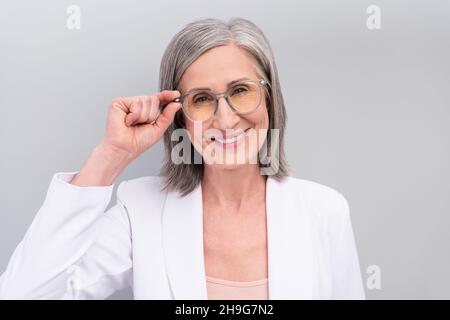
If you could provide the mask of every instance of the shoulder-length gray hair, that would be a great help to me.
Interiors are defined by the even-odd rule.
[[[208,50],[223,45],[234,44],[247,51],[253,57],[257,71],[261,77],[269,82],[269,89],[266,88],[266,102],[269,118],[269,126],[264,146],[260,149],[258,160],[260,167],[267,167],[267,161],[260,161],[267,156],[265,151],[262,155],[261,150],[275,150],[271,144],[275,140],[277,154],[277,164],[268,170],[264,168],[265,175],[270,175],[280,180],[289,174],[289,169],[285,158],[283,145],[284,139],[284,130],[287,120],[286,113],[273,52],[267,39],[261,30],[251,21],[241,18],[232,18],[228,23],[215,19],[204,19],[195,21],[188,24],[172,38],[165,51],[161,61],[159,85],[159,90],[178,90],[182,76],[186,70],[197,58]],[[174,130],[185,127],[184,119],[181,108],[177,113],[173,122],[164,134],[165,158],[160,174],[165,178],[163,189],[177,190],[183,196],[189,194],[200,183],[203,176],[204,168],[203,160],[201,164],[193,162],[176,164],[171,161],[172,150],[178,142],[171,139]],[[198,159],[198,153],[191,143],[191,160]],[[278,139],[272,139],[272,129],[278,129]]]

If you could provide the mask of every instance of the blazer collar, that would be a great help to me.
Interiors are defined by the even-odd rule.
[[[305,203],[299,197],[298,192],[293,193],[286,180],[278,181],[269,176],[266,185],[266,209],[268,248],[268,265],[269,299],[312,299],[312,259],[311,222],[306,209]],[[178,193],[174,191],[168,192],[163,211],[163,243],[165,260],[169,282],[174,299],[196,300],[207,299],[203,244],[203,217],[201,184],[194,191],[184,197],[180,197]]]

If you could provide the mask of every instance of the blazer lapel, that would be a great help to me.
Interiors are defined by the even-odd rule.
[[[290,177],[283,181],[278,181],[271,177],[268,177],[266,187],[266,202],[268,249],[268,268],[269,290],[269,299],[312,299],[312,289],[313,267],[312,254],[311,221],[307,209],[299,191],[295,186],[289,183]]]
[[[196,299],[200,300],[207,299],[207,294],[204,261],[203,242],[203,217],[201,184],[193,191],[184,197],[179,196],[177,192],[172,191],[168,192],[163,211],[163,239],[164,253],[167,271],[170,284],[174,298],[178,300],[183,299],[187,300]]]
[[[267,222],[269,299],[312,299],[312,278],[313,274],[312,257],[311,224],[304,202],[300,199],[298,190],[294,190],[286,180],[280,182],[269,176],[266,185],[266,216]],[[207,298],[203,245],[203,213],[201,184],[194,191],[184,197],[180,197],[177,192],[168,192],[163,211],[163,243],[165,260],[168,277],[174,299],[195,299],[202,300]]]

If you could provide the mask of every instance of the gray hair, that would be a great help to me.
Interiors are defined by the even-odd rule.
[[[277,166],[266,172],[278,180],[289,175],[289,168],[284,153],[284,130],[287,120],[286,113],[273,52],[267,39],[261,30],[251,21],[241,18],[232,18],[228,23],[215,19],[201,19],[188,24],[172,38],[163,55],[160,68],[159,90],[179,90],[180,81],[185,71],[197,58],[208,50],[222,45],[233,44],[247,51],[254,60],[257,71],[261,77],[269,81],[269,89],[266,85],[266,102],[269,118],[269,127],[264,145],[261,149],[273,150],[271,129],[278,129],[278,140],[273,144],[277,144],[278,160]],[[204,170],[204,164],[195,162],[175,164],[171,159],[172,151],[174,147],[178,142],[171,139],[173,131],[185,127],[184,119],[181,108],[177,113],[173,122],[164,134],[165,158],[161,170],[161,174],[165,179],[163,189],[177,190],[183,196],[188,194],[195,189],[202,179]],[[192,159],[199,156],[197,151],[191,143],[191,151]],[[264,167],[266,162],[260,160],[266,155],[259,153],[259,166]]]

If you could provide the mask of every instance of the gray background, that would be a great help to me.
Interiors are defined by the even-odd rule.
[[[0,102],[1,114],[0,137],[1,146],[0,169],[0,274],[5,269],[9,258],[42,203],[51,178],[56,171],[77,171],[103,134],[108,104],[113,97],[153,93],[157,88],[160,58],[171,37],[185,24],[197,18],[213,17],[227,19],[236,15],[251,19],[264,30],[274,49],[288,113],[287,154],[296,176],[331,186],[343,193],[349,201],[361,264],[363,277],[367,278],[366,267],[377,264],[382,270],[381,290],[366,290],[368,299],[411,299],[450,298],[450,240],[449,228],[450,196],[450,1],[317,1],[129,1],[15,1],[2,2],[0,9]],[[119,180],[157,173],[162,157],[162,145],[158,144],[127,168]],[[66,29],[67,5],[78,4],[81,9],[81,30]],[[366,8],[373,3],[381,8],[381,30],[368,31]],[[129,291],[117,292],[112,298],[133,298]]]

